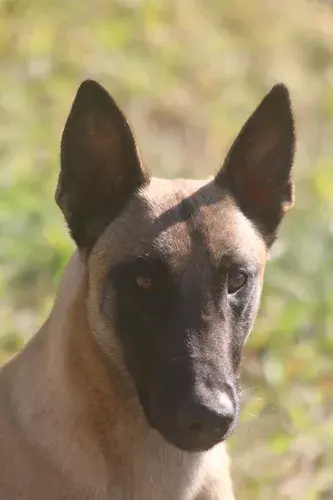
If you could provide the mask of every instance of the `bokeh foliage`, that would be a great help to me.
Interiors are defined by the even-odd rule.
[[[331,2],[298,0],[239,0],[219,2],[215,0],[71,0],[0,0],[0,235],[0,362],[13,354],[41,324],[51,306],[58,279],[73,247],[66,231],[63,219],[53,200],[58,169],[59,143],[62,128],[78,85],[86,77],[96,78],[108,88],[125,110],[135,130],[144,161],[155,175],[204,177],[217,169],[232,139],[249,114],[274,83],[284,80],[292,93],[299,140],[296,165],[297,204],[286,220],[269,262],[261,310],[245,354],[243,379],[244,401],[241,423],[231,442],[235,482],[241,499],[271,500],[278,499],[333,499],[333,240],[332,236],[333,194],[333,14]]]

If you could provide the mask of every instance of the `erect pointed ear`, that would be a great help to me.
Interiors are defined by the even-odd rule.
[[[132,194],[149,180],[142,167],[136,145],[129,125],[124,115],[106,90],[94,81],[86,80],[79,87],[63,132],[61,144],[61,168],[55,200],[63,212],[73,238],[79,248],[89,250],[107,226],[120,212]]]
[[[295,137],[294,124],[288,89],[282,84],[276,84],[266,96],[245,124],[233,144],[225,160],[223,167],[217,175],[215,180],[220,186],[229,190],[244,213],[255,223],[269,245],[274,239],[277,228],[285,212],[292,206],[294,199],[294,190],[292,178],[292,170],[295,148]]]

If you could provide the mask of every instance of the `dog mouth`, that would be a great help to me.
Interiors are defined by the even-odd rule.
[[[191,453],[205,452],[213,448],[213,447],[226,440],[227,434],[221,433],[218,428],[215,435],[201,433],[194,436],[177,433],[172,433],[172,434],[163,432],[159,427],[155,427],[155,431],[156,429],[168,443],[183,451]]]
[[[212,370],[212,365],[206,364],[194,374],[191,366],[181,362],[168,364],[155,371],[155,377],[137,378],[135,383],[141,407],[146,420],[149,426],[160,434],[165,441],[181,450],[189,452],[200,452],[207,451],[230,437],[237,424],[239,401],[237,395],[237,388],[233,381]],[[211,372],[213,376],[207,377]]]
[[[204,452],[209,450],[230,437],[237,425],[237,418],[218,421],[213,425],[208,426],[199,421],[193,420],[192,424],[185,428],[179,424],[179,418],[177,418],[177,411],[167,411],[162,404],[152,405],[151,400],[147,394],[144,396],[140,395],[140,401],[144,414],[149,426],[154,430],[159,433],[166,442],[185,452],[193,453]],[[158,410],[153,411],[156,407]]]

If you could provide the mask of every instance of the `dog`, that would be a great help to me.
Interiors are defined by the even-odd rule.
[[[264,98],[240,131],[217,174],[205,181],[182,179],[169,180],[150,177],[142,163],[131,128],[123,113],[108,92],[95,81],[86,80],[79,86],[62,134],[61,147],[61,165],[56,198],[77,248],[64,271],[52,311],[43,326],[21,351],[2,367],[0,374],[0,496],[2,500],[233,500],[234,494],[225,442],[237,425],[239,410],[239,374],[243,348],[251,330],[259,307],[266,260],[284,215],[295,201],[292,176],[295,147],[295,129],[289,91],[284,84],[276,84]]]

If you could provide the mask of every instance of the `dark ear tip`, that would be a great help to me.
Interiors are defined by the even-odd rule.
[[[107,92],[101,84],[100,84],[96,81],[92,79],[85,79],[79,86],[77,92],[77,96],[83,96],[96,95],[97,93],[101,93],[106,94]]]
[[[292,107],[291,98],[289,90],[287,86],[283,83],[278,83],[273,86],[269,93],[266,96],[263,101],[265,107],[268,113],[274,113],[274,115],[278,121],[282,122],[287,126],[288,124],[288,130],[292,129],[293,136],[295,136],[295,130],[294,115]]]
[[[74,99],[72,106],[72,113],[77,113],[82,112],[84,113],[88,111],[95,112],[98,110],[103,113],[110,109],[110,104],[113,108],[118,107],[107,90],[100,84],[96,81],[91,79],[85,79],[79,86]]]
[[[268,93],[267,97],[274,98],[275,102],[280,104],[283,105],[287,105],[288,108],[291,108],[291,100],[290,93],[288,88],[284,83],[280,82],[273,86],[269,93]]]
[[[79,89],[94,88],[98,87],[99,88],[102,86],[96,81],[92,79],[86,79],[82,81],[79,87]]]

